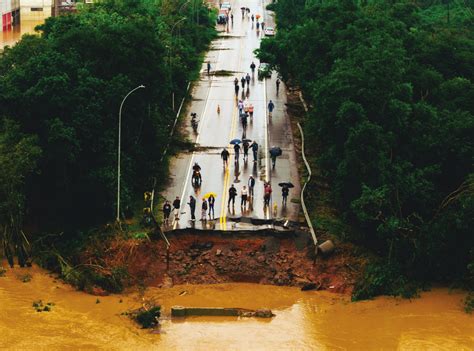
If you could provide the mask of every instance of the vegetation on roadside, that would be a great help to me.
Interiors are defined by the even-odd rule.
[[[151,187],[153,178],[164,179],[167,169],[166,159],[160,162],[175,115],[171,105],[173,91],[177,102],[185,94],[187,82],[196,77],[201,66],[202,54],[216,34],[214,27],[214,13],[202,3],[191,5],[187,1],[135,0],[104,0],[90,6],[85,6],[76,14],[47,19],[39,28],[41,36],[26,35],[14,47],[5,49],[0,58],[0,186],[0,243],[11,265],[15,254],[19,257],[21,266],[25,264],[31,242],[48,267],[59,267],[67,260],[72,267],[77,263],[73,257],[97,232],[90,229],[114,218],[116,205],[118,112],[123,98],[134,88],[142,84],[146,86],[129,96],[122,109],[121,176],[121,216],[127,218],[133,215],[134,200]],[[29,237],[23,232],[28,229]]]
[[[474,289],[474,279],[468,268],[474,264],[474,179],[473,174],[474,136],[474,43],[472,6],[464,2],[427,0],[410,1],[330,0],[324,1],[280,0],[272,6],[276,13],[278,29],[276,37],[263,40],[258,55],[261,60],[270,63],[289,84],[300,87],[310,108],[304,123],[309,140],[315,140],[307,148],[316,156],[321,175],[328,181],[332,202],[336,207],[343,222],[352,226],[348,232],[338,220],[330,223],[337,230],[343,230],[344,238],[371,249],[379,258],[370,263],[353,293],[354,300],[368,298],[381,294],[412,296],[426,283],[436,281]]]

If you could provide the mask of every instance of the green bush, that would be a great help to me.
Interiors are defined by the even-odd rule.
[[[159,306],[156,306],[152,307],[148,310],[142,310],[136,314],[135,319],[138,324],[143,328],[150,328],[154,327],[159,324],[158,323],[158,318],[160,317],[161,313],[161,307]]]
[[[369,299],[379,295],[402,296],[400,297],[409,298],[417,296],[419,288],[415,283],[411,281],[403,274],[401,269],[395,265],[391,264],[385,264],[381,262],[374,262],[368,264],[361,279],[355,285],[352,296],[352,300],[355,301]]]

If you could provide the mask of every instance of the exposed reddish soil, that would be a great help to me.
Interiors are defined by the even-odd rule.
[[[348,244],[338,244],[334,253],[328,258],[319,255],[314,259],[314,246],[309,244],[306,237],[301,238],[291,237],[282,238],[266,235],[258,235],[250,237],[240,237],[220,235],[180,233],[172,236],[169,254],[169,267],[167,271],[167,259],[166,246],[163,241],[131,240],[113,240],[100,258],[90,255],[84,259],[90,263],[98,261],[110,269],[114,267],[126,267],[132,278],[130,284],[143,284],[147,286],[160,286],[169,285],[171,280],[173,284],[206,284],[230,282],[249,282],[267,284],[293,286],[303,286],[309,283],[315,283],[318,288],[341,293],[350,293],[354,284],[362,262],[352,254],[352,247]]]

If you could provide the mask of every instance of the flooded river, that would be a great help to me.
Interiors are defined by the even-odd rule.
[[[381,350],[470,350],[474,349],[474,317],[463,312],[462,307],[463,293],[439,289],[424,293],[420,299],[408,300],[385,298],[352,304],[347,297],[325,292],[302,292],[295,288],[268,286],[248,284],[226,284],[206,286],[176,286],[170,289],[147,289],[146,298],[154,298],[162,304],[164,311],[161,334],[154,334],[140,329],[119,313],[141,305],[137,292],[119,296],[98,297],[75,291],[38,268],[8,270],[5,277],[0,277],[0,349],[25,350],[56,350],[60,349],[107,350],[335,350]],[[239,307],[253,309],[265,307],[272,309],[276,316],[269,320],[249,318],[217,317],[194,317],[179,321],[168,318],[171,305]],[[32,306],[32,301],[39,300],[55,303],[51,312],[36,312]],[[25,274],[32,275],[29,282],[21,282]]]
[[[0,27],[0,51],[2,51],[3,47],[8,45],[9,46],[13,46],[16,42],[20,40],[22,35],[27,34],[34,34],[36,30],[34,30],[36,26],[42,24],[46,18],[38,18],[36,19],[26,20],[22,20],[19,25],[13,27],[9,30],[2,32]]]

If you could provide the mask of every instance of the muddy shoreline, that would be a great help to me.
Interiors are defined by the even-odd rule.
[[[112,270],[119,267],[126,267],[129,277],[127,286],[141,285],[147,287],[169,287],[176,284],[209,284],[239,282],[302,287],[312,282],[317,289],[350,294],[363,262],[353,254],[353,249],[350,244],[338,244],[335,251],[330,257],[314,256],[314,248],[307,233],[303,232],[277,236],[270,233],[246,235],[242,234],[214,234],[182,232],[168,236],[171,246],[167,253],[165,241],[161,240],[132,240],[114,239],[104,246],[104,250],[87,250],[81,260],[90,264],[98,264]],[[107,294],[101,289],[95,286],[91,292],[97,294]],[[102,252],[101,256],[96,254]]]

